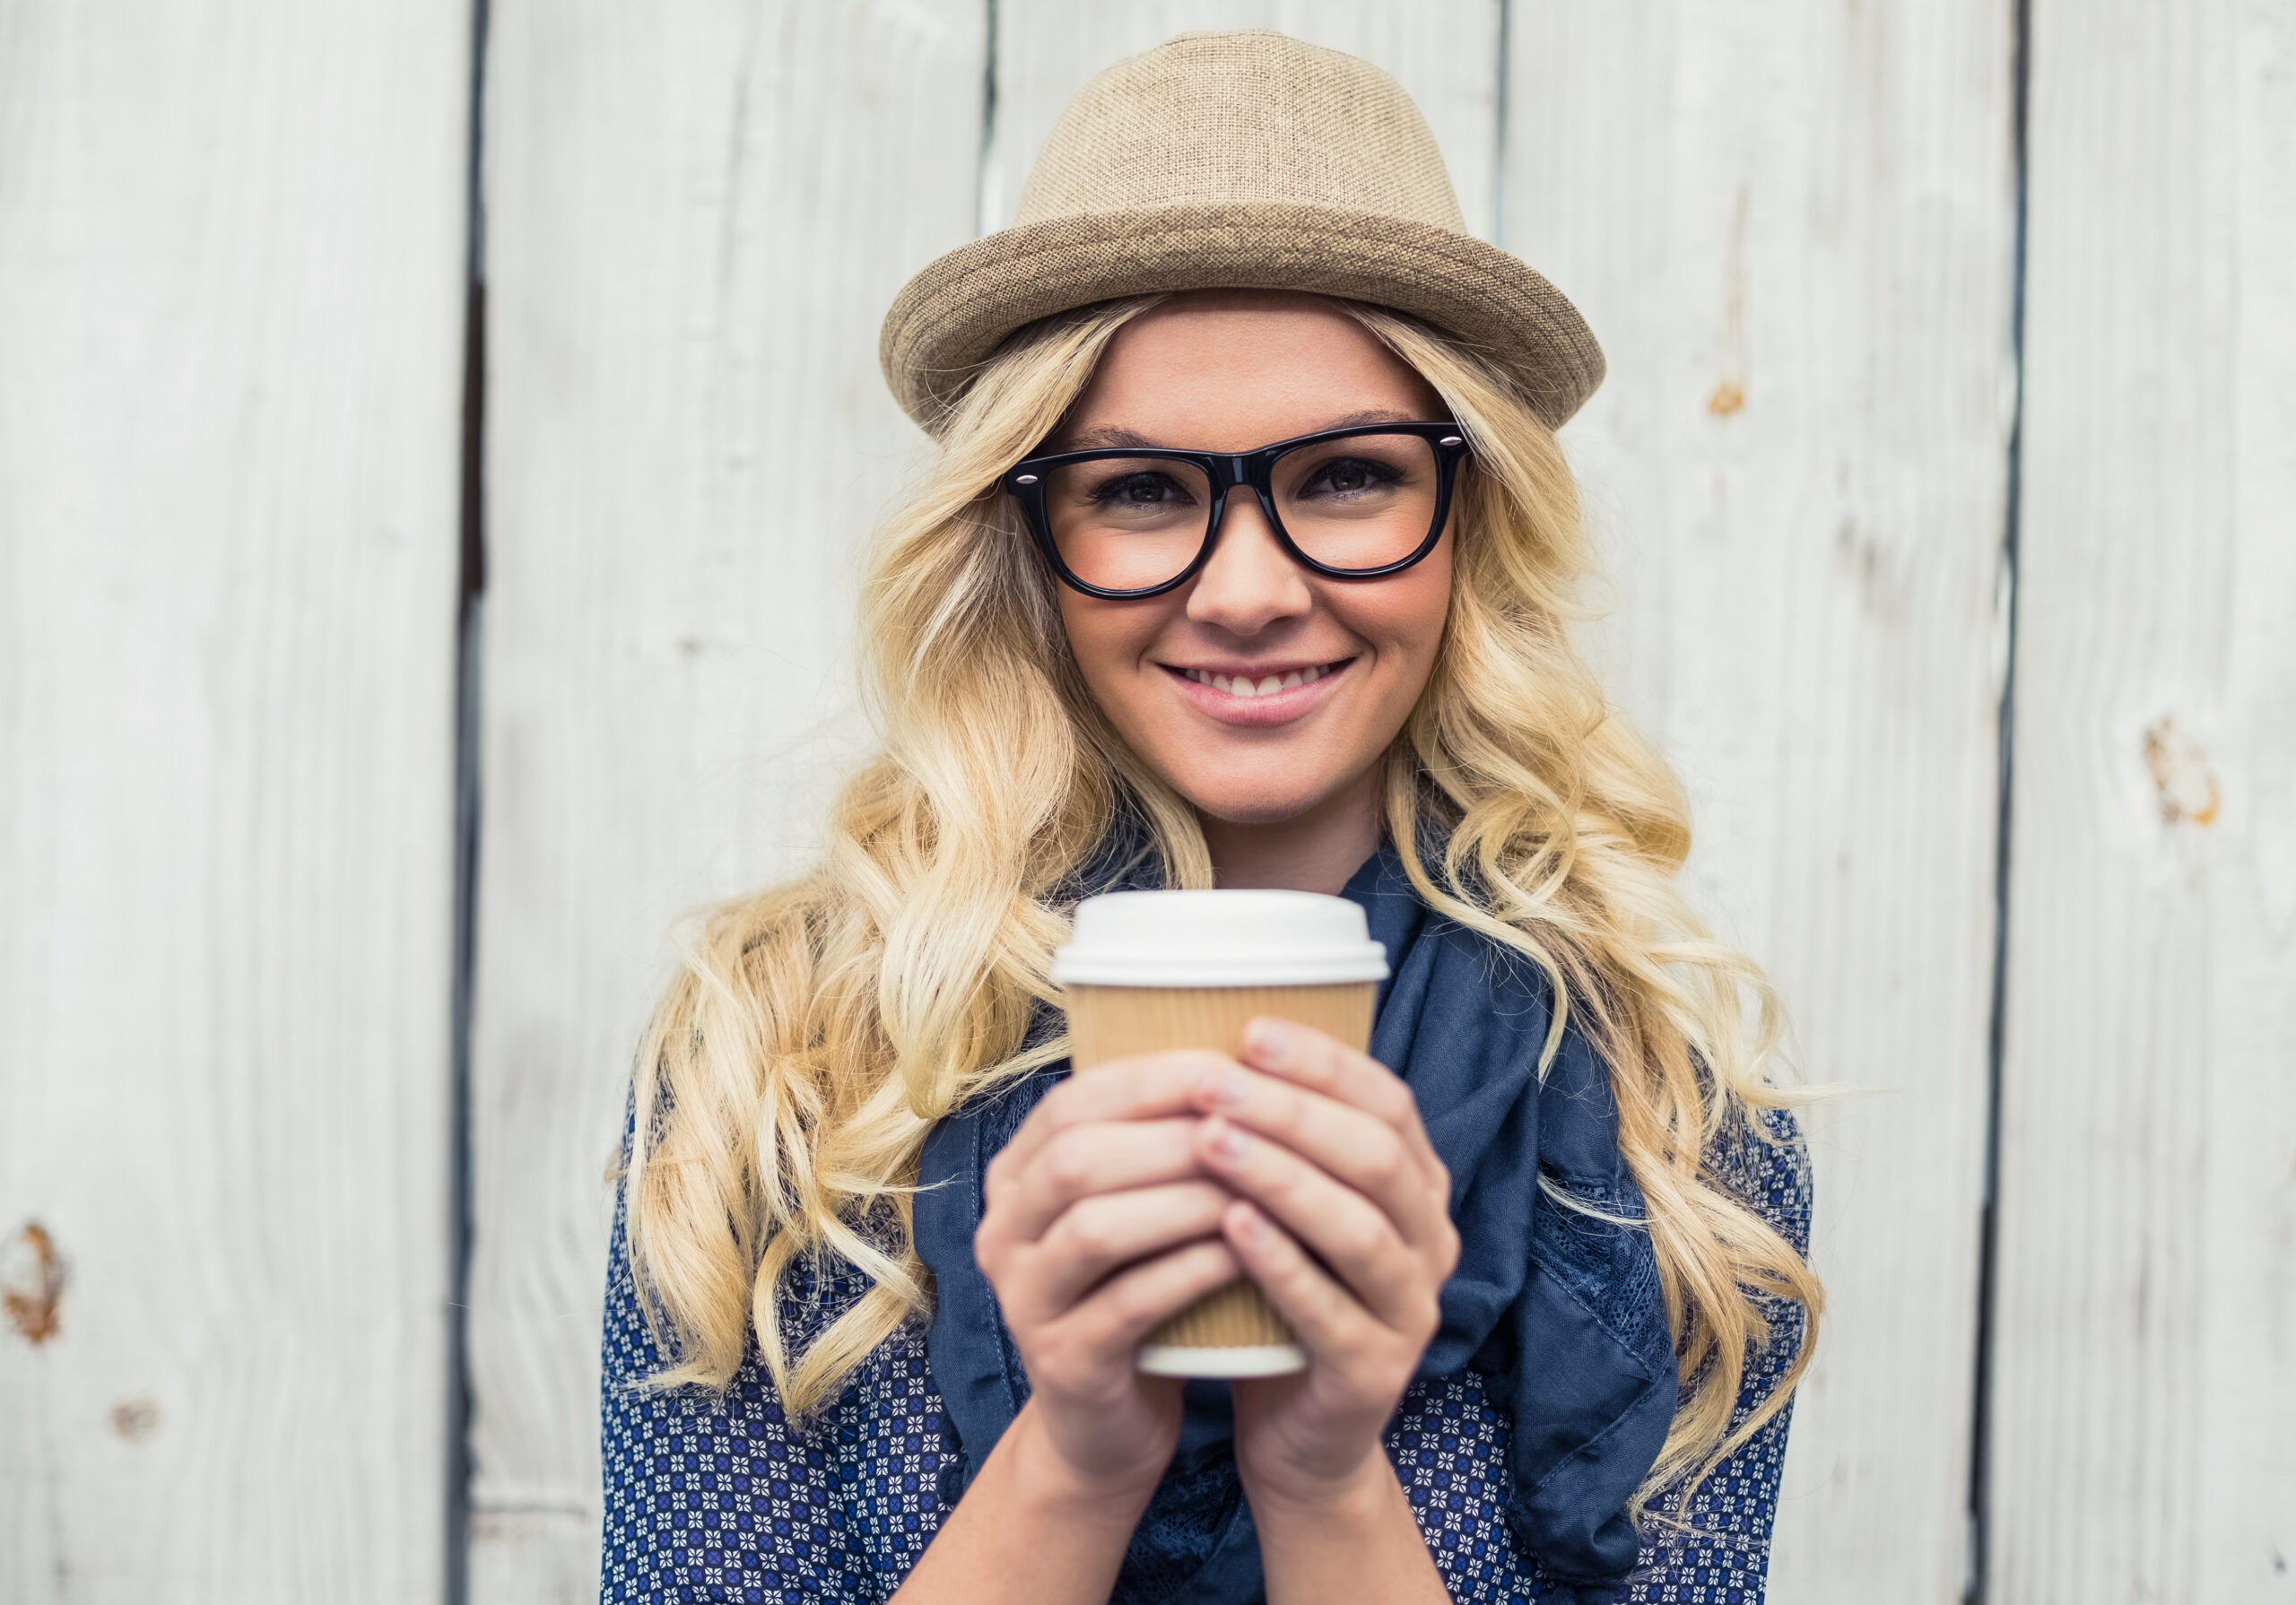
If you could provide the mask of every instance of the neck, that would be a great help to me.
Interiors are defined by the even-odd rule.
[[[1307,811],[1276,822],[1242,822],[1200,814],[1200,822],[1213,864],[1216,886],[1224,889],[1277,889],[1337,894],[1380,844],[1380,770],[1376,765],[1363,776]]]

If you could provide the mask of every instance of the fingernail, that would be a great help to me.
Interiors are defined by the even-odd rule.
[[[1238,1210],[1235,1219],[1235,1228],[1239,1235],[1249,1239],[1258,1239],[1266,1231],[1266,1222],[1258,1211],[1247,1205]]]
[[[1196,1089],[1217,1106],[1233,1107],[1245,1102],[1246,1092],[1240,1079],[1227,1071],[1213,1068],[1199,1072],[1195,1080]]]
[[[1231,1125],[1228,1125],[1213,1140],[1212,1146],[1216,1153],[1224,1158],[1236,1159],[1242,1158],[1248,1150],[1249,1141],[1244,1132]]]
[[[1288,1062],[1292,1045],[1292,1033],[1284,1023],[1274,1019],[1259,1019],[1248,1023],[1245,1034],[1245,1047],[1253,1057],[1269,1064],[1279,1064]]]

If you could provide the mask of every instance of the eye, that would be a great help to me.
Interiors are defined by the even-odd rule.
[[[1137,470],[1116,475],[1092,487],[1088,499],[1101,507],[1120,510],[1151,510],[1188,506],[1196,499],[1171,474],[1157,470]]]
[[[1318,466],[1298,488],[1297,495],[1350,498],[1390,488],[1401,482],[1402,474],[1391,465],[1361,457],[1347,456],[1334,458]]]

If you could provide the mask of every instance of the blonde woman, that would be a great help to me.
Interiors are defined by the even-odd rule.
[[[1050,136],[1013,228],[928,266],[893,307],[882,354],[897,396],[942,444],[937,465],[879,539],[865,588],[865,635],[885,749],[845,790],[821,866],[801,881],[717,910],[642,1051],[607,1303],[605,1599],[1126,1601],[1759,1599],[1789,1395],[1820,1300],[1801,1254],[1808,1197],[1799,1146],[1762,1073],[1776,1011],[1758,971],[1708,938],[1675,886],[1688,828],[1666,768],[1607,707],[1566,632],[1587,550],[1555,430],[1600,380],[1601,355],[1570,303],[1526,266],[1467,235],[1423,119],[1385,74],[1273,34],[1185,35],[1096,79]],[[1358,900],[1390,960],[1370,1055],[1283,1021],[1257,1022],[1245,1056],[1154,1054],[1070,1080],[1049,960],[1082,895],[1150,885],[1300,888]],[[1239,1276],[1265,1288],[1310,1357],[1298,1376],[1186,1385],[1137,1371],[1134,1350],[1160,1319]]]

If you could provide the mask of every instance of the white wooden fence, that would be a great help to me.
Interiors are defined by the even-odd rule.
[[[1786,986],[1808,1074],[1866,1089],[1817,1119],[1821,1262],[1834,1307],[1796,1424],[1772,1576],[1778,1601],[2296,1601],[2296,8],[2276,0],[491,0],[0,1],[0,1601],[580,1601],[596,1594],[596,1347],[611,1148],[630,1052],[681,909],[789,872],[808,850],[836,771],[859,753],[848,625],[858,546],[924,450],[875,376],[876,320],[908,273],[1007,215],[1036,144],[1083,77],[1185,27],[1273,25],[1387,65],[1427,108],[1474,226],[1547,270],[1582,306],[1611,354],[1610,382],[1568,433],[1613,560],[1616,611],[1593,638],[1623,702],[1667,742],[1698,802],[1698,893]],[[483,570],[464,560],[465,451],[483,464]],[[483,262],[483,384],[465,382],[471,263]],[[474,881],[457,874],[457,779],[476,795]],[[474,897],[474,945],[458,949],[458,885]],[[475,134],[483,239],[468,251]]]

